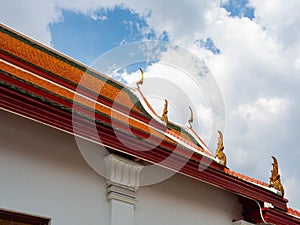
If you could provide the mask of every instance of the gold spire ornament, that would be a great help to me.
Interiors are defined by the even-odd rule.
[[[273,168],[271,172],[270,182],[269,187],[272,187],[281,192],[281,195],[283,198],[284,194],[284,189],[282,184],[281,183],[280,176],[278,170],[278,164],[277,159],[273,156],[272,155],[273,160],[273,164],[272,162]]]
[[[142,69],[140,67],[139,69],[141,72],[142,77],[141,78],[138,82],[136,82],[138,89],[140,84],[141,85],[142,85],[144,80],[144,73]]]
[[[189,118],[188,122],[190,126],[190,128],[192,128],[192,124],[194,120],[194,115],[191,107],[189,105],[190,113],[190,120]]]
[[[223,139],[223,135],[221,131],[218,131],[219,135],[218,142],[218,144],[216,152],[216,156],[225,167],[227,162],[226,160],[226,156],[223,151],[224,150]]]
[[[165,102],[163,112],[161,117],[162,121],[164,121],[167,128],[168,126],[168,115],[167,117],[168,109],[168,102],[165,98]]]

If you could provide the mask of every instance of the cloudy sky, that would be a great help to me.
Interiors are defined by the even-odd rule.
[[[300,0],[203,0],[169,1],[147,0],[143,1],[133,0],[49,0],[45,1],[31,0],[0,0],[0,22],[5,24],[88,65],[92,65],[98,57],[115,48],[139,41],[156,40],[177,45],[203,60],[216,81],[224,102],[225,110],[224,144],[229,168],[261,180],[268,182],[272,165],[271,155],[276,156],[279,162],[280,172],[290,206],[300,210],[300,162],[300,151],[297,143],[300,138],[300,28]],[[201,98],[193,98],[196,114],[200,125],[195,128],[207,140],[211,119],[211,111],[207,108],[210,104]],[[165,75],[165,79],[181,81],[181,89],[191,91],[191,87],[179,78],[169,65],[144,65],[144,70],[149,74],[153,73]],[[128,84],[139,77],[138,73],[127,70],[115,79]],[[179,120],[174,113],[174,121]],[[151,102],[155,105],[155,99]],[[166,75],[172,73],[171,77]]]

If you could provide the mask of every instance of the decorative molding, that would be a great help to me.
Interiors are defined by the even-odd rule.
[[[137,189],[139,185],[139,176],[140,172],[143,168],[143,166],[137,163],[118,156],[117,155],[109,154],[110,155],[106,156],[105,161],[108,171],[108,177],[109,182],[113,183],[117,183],[119,185],[126,186],[132,188]]]
[[[162,120],[165,124],[166,128],[168,128],[168,115],[167,117],[168,111],[168,102],[165,98],[165,102],[163,112],[161,118]]]
[[[126,188],[114,185],[108,185],[107,190],[107,199],[110,200],[114,199],[115,200],[130,204],[131,205],[135,205],[137,201],[136,199],[136,195],[135,191],[127,189]]]
[[[284,195],[284,189],[282,184],[281,181],[279,173],[278,164],[277,160],[273,155],[272,157],[274,162],[272,163],[273,167],[271,173],[270,182],[269,187],[276,189],[277,193],[278,194],[283,197]]]
[[[130,204],[135,205],[136,201],[136,192],[139,186],[139,175],[144,166],[137,163],[115,155],[110,154],[105,158],[105,162],[107,170],[107,197],[109,200],[113,199],[124,202]]]
[[[188,120],[189,128],[192,129],[192,124],[194,120],[194,114],[192,109],[189,105],[190,113],[190,119]]]
[[[138,89],[140,84],[141,85],[142,85],[144,81],[144,73],[142,69],[140,67],[139,69],[141,72],[141,79],[140,80],[136,82]]]
[[[265,202],[264,203],[264,208],[274,208],[274,207],[271,203]]]
[[[225,153],[223,152],[224,150],[223,139],[223,135],[221,131],[218,131],[219,135],[218,142],[218,146],[216,152],[216,158],[219,159],[219,163],[225,167],[227,162]]]

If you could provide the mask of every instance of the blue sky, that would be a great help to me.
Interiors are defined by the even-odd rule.
[[[86,64],[90,64],[94,60],[101,55],[118,46],[133,42],[145,40],[155,40],[168,41],[168,36],[166,32],[159,36],[148,26],[146,21],[137,14],[127,9],[118,6],[113,9],[107,10],[103,9],[95,12],[92,17],[87,16],[79,13],[63,10],[62,12],[63,20],[58,23],[51,24],[50,29],[52,36],[52,46],[56,49]]]
[[[235,17],[235,16],[240,17],[246,17],[250,19],[254,19],[254,8],[250,6],[249,5],[249,1],[247,0],[241,0],[237,1],[235,0],[231,0],[221,5],[229,12],[230,12],[230,16]]]
[[[150,39],[158,38],[143,19],[137,14],[132,12],[128,9],[124,9],[120,7],[117,7],[111,10],[100,10],[94,13],[93,18],[79,13],[63,10],[62,12],[63,20],[58,23],[51,24],[50,29],[52,36],[52,46],[56,49],[86,64],[89,64],[99,56],[112,49],[124,44],[131,42],[139,41],[145,38]],[[143,34],[142,30],[147,30],[147,33]]]
[[[150,28],[145,19],[127,8],[118,6],[112,9],[102,9],[94,12],[92,17],[80,13],[64,10],[62,12],[63,20],[56,23],[50,24],[50,29],[52,37],[52,46],[56,49],[86,64],[90,64],[96,58],[110,50],[124,44],[144,40],[159,40],[168,42],[169,40],[167,30],[161,35],[157,35],[154,30]],[[254,19],[254,9],[248,6],[248,0],[237,1],[231,0],[221,6],[229,12],[231,17],[245,17],[250,19]],[[215,54],[219,54],[220,50],[214,43],[212,37],[208,37],[197,41],[200,47],[211,51]]]
[[[110,50],[124,44],[144,40],[159,40],[167,42],[169,41],[168,33],[166,30],[162,35],[157,35],[154,30],[150,28],[145,19],[138,14],[127,8],[121,6],[117,6],[112,9],[101,9],[93,13],[92,17],[79,13],[66,10],[62,10],[62,20],[58,22],[49,25],[52,38],[51,44],[56,49],[88,65],[93,62],[96,58]],[[251,19],[254,19],[254,8],[250,6],[248,0],[231,0],[221,5],[228,12],[231,17],[243,17]],[[209,50],[215,54],[219,54],[221,50],[215,45],[213,40],[210,36],[196,41],[200,47]]]
[[[298,161],[300,154],[298,143],[300,131],[299,117],[300,113],[299,93],[300,75],[300,1],[296,0],[281,1],[277,0],[200,0],[174,1],[171,6],[168,1],[108,0],[80,0],[76,1],[60,0],[48,0],[40,4],[33,0],[20,1],[16,4],[10,0],[1,0],[0,21],[33,38],[85,64],[90,65],[99,57],[111,50],[132,42],[144,40],[156,40],[177,45],[187,50],[204,61],[218,84],[224,100],[226,115],[224,132],[225,144],[225,152],[227,153],[229,168],[268,182],[272,162],[271,155],[277,156],[287,197],[290,201],[290,206],[300,209],[299,177],[300,165]],[[125,83],[135,82],[140,76],[138,69],[141,65],[146,72],[146,76],[159,75],[174,82],[178,80],[181,89],[191,91],[195,91],[168,68],[164,66],[144,63],[131,66],[129,70],[119,70],[120,74],[114,74],[114,78]],[[211,112],[207,105],[201,103],[196,94],[193,100],[198,107],[196,111],[200,124],[197,132],[205,137],[209,136]],[[185,112],[186,106],[176,106]],[[191,66],[187,60],[186,65]],[[172,89],[168,92],[176,92]]]

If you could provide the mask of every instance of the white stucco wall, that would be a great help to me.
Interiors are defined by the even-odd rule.
[[[136,224],[141,225],[165,224],[178,225],[186,224],[193,225],[231,225],[233,219],[237,219],[241,218],[241,207],[236,196],[230,193],[207,184],[179,174],[177,174],[164,182],[154,185],[139,188],[137,195],[138,197],[138,203],[136,207],[136,212],[135,216]]]
[[[111,205],[106,198],[106,180],[90,168],[81,155],[72,136],[63,132],[56,130],[26,119],[0,110],[0,203],[0,208],[9,209],[52,218],[52,225],[105,225],[110,223],[110,209]],[[232,219],[240,219],[241,208],[235,195],[207,184],[182,175],[178,174],[165,181],[154,185],[139,187],[137,194],[137,203],[134,210],[135,225],[180,225],[184,224],[195,225],[215,225],[219,224],[226,225],[232,225]]]
[[[73,137],[70,135],[0,110],[0,191],[0,208],[40,215],[52,218],[52,224],[57,225],[86,225],[90,224],[97,225],[108,224],[109,214],[109,204],[106,198],[106,189],[105,180],[94,172],[85,162],[77,148]]]

